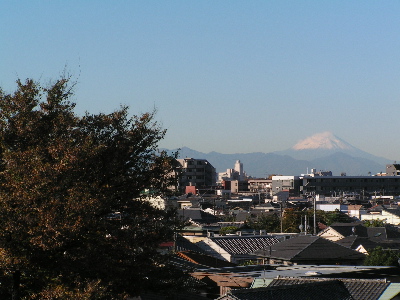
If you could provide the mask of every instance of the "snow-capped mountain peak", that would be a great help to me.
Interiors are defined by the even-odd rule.
[[[321,133],[318,133],[312,136],[300,141],[291,148],[294,150],[305,150],[318,149],[341,150],[354,150],[355,148],[348,143],[340,139],[330,132],[325,132]]]

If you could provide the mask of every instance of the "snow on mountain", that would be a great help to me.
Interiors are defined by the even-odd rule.
[[[318,133],[298,142],[292,147],[286,150],[273,152],[276,154],[285,155],[300,160],[314,161],[312,160],[327,158],[339,153],[345,154],[354,158],[360,158],[369,160],[382,166],[383,166],[390,161],[385,158],[375,156],[353,146],[349,143],[341,139],[330,132],[321,132],[323,133]],[[376,165],[371,167],[371,169],[376,170]],[[363,163],[366,164],[365,160]]]
[[[206,159],[215,167],[217,172],[222,172],[229,168],[233,168],[235,161],[239,160],[243,163],[245,172],[251,176],[264,177],[270,174],[295,175],[299,175],[306,172],[308,168],[315,168],[319,170],[332,171],[334,175],[338,175],[345,171],[348,175],[366,175],[370,172],[374,174],[385,170],[385,164],[392,162],[385,158],[378,157],[363,151],[353,146],[329,132],[319,133],[300,141],[292,147],[286,150],[269,153],[263,153],[259,152],[251,153],[222,154],[217,152],[203,153],[184,147],[179,150],[179,158],[189,157]]]
[[[348,150],[355,150],[355,148],[348,143],[339,138],[330,132],[324,132],[322,133],[318,133],[299,142],[292,147],[293,150],[319,149],[327,149],[331,150],[335,149]]]

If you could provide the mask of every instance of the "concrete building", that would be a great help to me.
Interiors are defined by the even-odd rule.
[[[400,164],[393,163],[395,164],[390,164],[386,165],[386,176],[400,176]]]
[[[272,176],[272,185],[271,183],[272,194],[275,195],[283,191],[288,191],[289,193],[289,197],[296,197],[300,196],[300,187],[302,182],[300,176]]]
[[[304,195],[310,194],[333,195],[346,194],[351,195],[357,194],[362,196],[367,194],[372,195],[399,195],[400,191],[400,176],[319,176],[317,177],[306,176],[302,177],[301,192]]]
[[[239,181],[243,181],[245,180],[245,176],[243,168],[243,163],[240,162],[240,160],[237,160],[235,163],[234,169],[236,173],[237,173],[239,178],[238,179]]]
[[[260,192],[258,191],[266,192],[270,192],[271,188],[272,180],[270,179],[249,179],[248,182],[248,187],[250,192]]]
[[[360,214],[361,220],[364,221],[370,221],[377,220],[384,221],[385,223],[394,225],[399,226],[400,224],[400,211],[399,207],[393,207],[395,208],[382,206],[380,208],[379,205],[376,209],[372,209],[363,213]]]
[[[220,183],[223,181],[228,181],[233,180],[244,181],[246,176],[244,171],[243,168],[243,163],[240,162],[240,160],[236,160],[235,164],[233,169],[227,169],[226,172],[222,172],[218,173],[218,183]]]
[[[212,187],[216,185],[216,171],[214,167],[205,159],[183,158],[185,159],[177,159],[180,165],[178,168],[179,186],[180,192],[185,193],[187,187],[196,187],[195,189],[191,188],[190,191],[201,189],[206,189]]]

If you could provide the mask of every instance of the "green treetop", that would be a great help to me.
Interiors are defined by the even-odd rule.
[[[177,220],[174,212],[157,210],[146,202],[139,199],[141,190],[149,188],[163,194],[176,178],[169,176],[175,158],[157,150],[158,142],[164,138],[165,133],[154,120],[154,112],[128,118],[128,109],[124,107],[109,114],[87,114],[81,117],[74,113],[75,104],[68,101],[73,92],[68,78],[62,78],[46,88],[32,80],[17,81],[18,89],[11,95],[0,90],[0,269],[1,274],[0,298],[49,299],[122,299],[130,295],[136,295],[153,284],[151,274],[159,274],[163,264],[163,258],[156,250],[160,243],[172,239]],[[113,218],[117,211],[119,218]]]

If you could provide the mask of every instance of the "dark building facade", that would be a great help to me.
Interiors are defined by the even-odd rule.
[[[301,193],[305,195],[314,193],[322,195],[338,195],[342,193],[346,193],[350,194],[353,193],[361,195],[390,195],[395,196],[400,195],[400,176],[317,176],[313,177],[309,176],[304,176],[302,179]]]
[[[208,161],[204,159],[185,158],[183,159],[176,159],[179,163],[178,173],[179,181],[179,190],[184,193],[187,186],[194,186],[198,189],[206,189],[210,187],[214,187],[216,184],[216,170]]]

